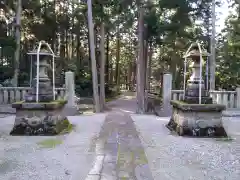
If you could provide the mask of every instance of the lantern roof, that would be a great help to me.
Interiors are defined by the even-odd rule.
[[[203,56],[201,57],[206,57],[210,56],[210,53],[209,53],[203,49],[200,45],[201,44],[196,43],[192,43],[188,50],[184,56],[184,58],[198,57]],[[202,51],[200,54],[200,49],[199,49],[200,47]]]
[[[52,50],[50,46],[47,42],[43,41],[41,41],[38,43],[37,44],[33,50],[27,53],[29,55],[39,55],[37,54],[42,55],[49,56],[53,56],[57,57]]]

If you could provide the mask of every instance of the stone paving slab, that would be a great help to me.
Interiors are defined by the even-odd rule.
[[[96,178],[97,175],[99,175],[99,180],[120,180],[124,179],[129,180],[153,180],[147,161],[144,150],[132,120],[128,114],[124,112],[118,111],[113,111],[108,114],[104,123],[101,131],[98,138],[98,143],[99,143],[96,147],[96,152],[97,156],[95,159],[95,164],[92,169],[89,173],[89,177],[85,180],[92,178]]]
[[[194,138],[180,137],[169,132],[165,125],[169,120],[169,118],[164,118],[148,115],[131,115],[140,134],[141,141],[145,149],[145,151],[149,164],[151,170],[155,180],[233,180],[240,180],[240,174],[240,123],[239,118],[224,118],[224,126],[233,139],[233,141],[229,141],[203,138]]]
[[[0,128],[0,180],[27,180],[25,179],[33,180],[84,180],[87,176],[94,163],[95,157],[95,144],[94,137],[97,137],[105,118],[105,114],[97,114],[99,115],[85,116],[75,116],[69,117],[70,122],[76,125],[75,129],[69,134],[52,137],[43,137],[38,136],[32,137],[24,137],[10,136],[8,135],[14,123],[14,116],[9,116],[4,118],[0,118],[1,125]],[[49,147],[48,141],[58,142],[55,147]]]

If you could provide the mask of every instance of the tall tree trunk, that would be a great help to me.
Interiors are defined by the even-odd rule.
[[[152,59],[153,49],[152,44],[151,42],[149,46],[148,61],[147,73],[146,82],[146,88],[149,92],[150,91],[150,87],[151,77],[151,69]]]
[[[216,21],[215,6],[216,0],[212,0],[212,27],[211,25],[212,29],[211,42],[211,48],[210,65],[210,90],[215,90],[215,78],[216,62],[216,23],[215,25]]]
[[[88,30],[88,53],[89,57],[88,55],[89,59],[89,62],[88,60],[89,64],[88,62],[89,68],[90,70],[91,68],[91,51],[90,38],[90,33]],[[95,53],[95,50],[94,51]]]
[[[105,27],[103,21],[101,24],[101,42],[100,46],[101,54],[100,52],[101,56],[100,71],[100,106],[102,111],[104,110],[105,104],[105,34],[104,29]]]
[[[148,44],[146,40],[144,42],[144,58],[143,56],[144,60],[143,58],[144,64],[142,73],[143,72],[145,74],[144,79],[144,90],[146,90],[146,84],[147,80],[146,82],[147,76],[147,72],[148,58]]]
[[[108,85],[109,81],[109,46],[110,40],[109,35],[110,37],[109,33],[107,33],[106,42],[106,64],[105,68],[106,66],[105,71],[105,81]]]
[[[127,74],[127,78],[126,81],[127,79],[126,86],[127,90],[132,90],[131,85],[132,84],[131,79],[132,74],[133,70],[133,56],[131,52],[130,58],[129,61],[129,65]],[[132,38],[132,33],[130,30],[128,34],[129,36],[129,46],[130,52],[134,51],[133,50],[133,46],[131,36]]]
[[[16,42],[15,59],[15,63],[14,72],[13,83],[14,83],[13,85],[17,87],[18,85],[19,66],[20,55],[21,43],[20,45],[21,38],[21,34],[20,30],[21,24],[21,20],[22,4],[22,0],[18,0],[17,6],[16,9],[17,9],[16,16]]]
[[[133,90],[136,84],[137,70],[137,65],[138,53],[136,50],[136,55],[135,53],[132,64],[133,69],[132,67],[131,83],[131,90]]]
[[[120,76],[119,78],[120,71],[119,67],[120,57],[120,33],[119,28],[118,26],[117,35],[117,40],[116,55],[116,62],[115,77],[115,82],[117,86],[118,91],[119,90]]]
[[[71,23],[72,28],[71,33],[71,60],[74,56],[74,51],[75,47],[74,49],[75,41],[74,35],[73,31],[75,27],[74,18],[73,14],[74,12],[75,2],[74,1],[70,2],[72,3],[72,8],[71,6],[72,10],[72,14]],[[79,61],[79,59],[76,60]]]
[[[127,79],[127,90],[131,90],[131,78],[133,70],[133,64],[132,59],[130,59],[131,61],[129,63],[128,73],[127,76],[128,74]]]
[[[176,53],[173,53],[172,57],[171,58],[171,62],[170,71],[172,74],[173,82],[174,82],[172,86],[173,89],[175,89],[177,85],[178,82],[176,82],[176,74],[177,70],[176,72],[177,68],[177,65],[176,60],[177,62],[177,57]]]
[[[87,1],[88,5],[88,16],[89,34],[90,46],[91,58],[92,72],[93,90],[93,94],[95,106],[95,110],[98,114],[100,111],[100,106],[98,90],[98,85],[97,70],[96,59],[95,52],[94,35],[94,31],[92,19],[92,1],[90,0]]]
[[[66,29],[65,32],[65,47],[66,57],[69,62],[69,42],[68,29]]]
[[[144,91],[143,107],[144,108],[143,111],[146,112],[147,106],[146,108],[147,96],[148,98],[146,90],[147,80],[146,81],[147,77],[147,72],[148,56],[148,43],[146,39],[145,40],[146,36],[147,35],[144,35],[143,41],[143,46],[144,44],[143,51],[144,49],[143,60],[142,73],[144,74],[142,79],[144,83],[143,91]],[[145,34],[146,31],[145,30],[144,28],[144,32],[145,31],[144,34]]]
[[[145,77],[145,73],[143,73],[144,65],[144,41],[143,37],[144,27],[144,10],[141,6],[140,8],[139,11],[139,15],[138,32],[138,44],[139,42],[138,51],[137,69],[137,113],[144,113],[145,106],[144,101],[144,90],[145,80],[144,82]]]
[[[113,83],[113,79],[114,75],[113,68],[112,56],[110,53],[109,58],[109,84],[112,85]]]
[[[76,52],[77,51],[76,53],[77,59],[79,63],[80,66],[81,64],[81,60],[80,55],[81,57],[80,48],[81,45],[80,40],[80,34],[81,33],[77,32],[76,38],[77,44]]]

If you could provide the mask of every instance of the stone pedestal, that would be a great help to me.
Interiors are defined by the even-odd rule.
[[[65,73],[65,77],[66,93],[66,98],[68,102],[65,107],[66,113],[67,111],[68,116],[72,116],[79,115],[79,110],[77,102],[76,104],[75,87],[75,79],[74,72],[69,71]]]
[[[196,136],[207,136],[211,137],[220,136],[227,136],[222,123],[222,113],[225,109],[225,105],[213,104],[188,104],[184,102],[180,101],[171,101],[171,105],[173,106],[173,111],[172,116],[167,126],[170,130],[175,131],[181,136],[185,135]]]
[[[58,134],[62,132],[68,128],[70,124],[67,118],[68,117],[65,117],[63,113],[63,109],[66,103],[66,101],[61,100],[63,101],[55,101],[47,103],[43,102],[43,103],[26,102],[14,103],[13,102],[12,107],[16,109],[16,116],[14,126],[11,132],[9,133],[12,135],[54,135]]]
[[[172,95],[172,75],[173,74],[167,73],[163,75],[163,84],[162,99],[163,97],[162,105],[162,109],[161,116],[162,116],[166,117],[171,115],[172,111],[171,111],[172,109],[170,103]]]

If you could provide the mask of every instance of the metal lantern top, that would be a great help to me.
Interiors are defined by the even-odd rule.
[[[40,55],[45,55],[43,56],[47,55],[45,56],[51,56],[52,54],[52,53],[45,49],[40,49],[38,54],[37,52],[37,49],[35,49],[26,54],[31,55],[35,55],[39,54]]]
[[[51,56],[58,57],[57,54],[56,56],[48,43],[44,41],[40,41],[35,47],[33,50],[27,53],[29,55],[36,55]]]
[[[195,42],[197,43],[192,43],[186,52],[184,56],[184,101],[185,101],[189,103],[196,103],[198,98],[198,103],[201,104],[203,99],[204,104],[205,103],[212,102],[212,98],[208,97],[208,93],[205,89],[204,82],[202,78],[203,57],[207,57],[211,55],[210,54],[204,50],[202,48],[200,44],[201,43]],[[186,84],[186,78],[187,60],[193,61],[191,68],[192,70],[192,74]]]
[[[203,57],[207,57],[211,55],[206,51],[205,52],[203,48],[202,50],[202,46],[201,48],[199,43],[192,43],[188,50],[187,51],[184,56],[184,58],[188,58],[201,57],[199,56]]]

